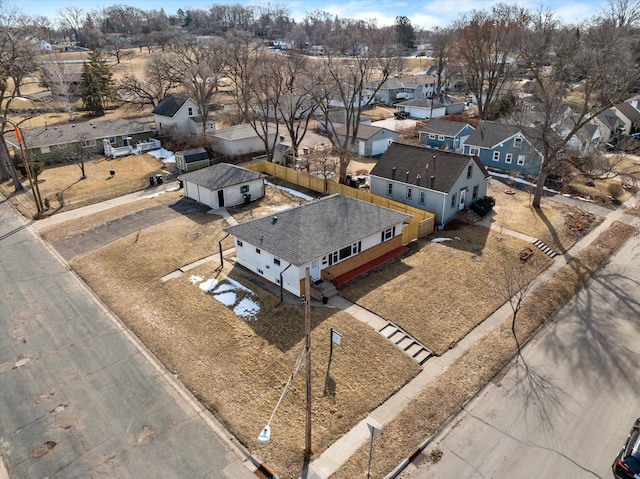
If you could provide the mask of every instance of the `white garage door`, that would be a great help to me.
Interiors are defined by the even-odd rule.
[[[377,140],[373,142],[372,147],[372,156],[378,155],[383,153],[386,151],[391,140],[387,139],[380,139],[382,140]]]

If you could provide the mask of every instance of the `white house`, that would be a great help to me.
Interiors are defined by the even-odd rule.
[[[202,121],[197,103],[185,94],[176,94],[174,95],[168,95],[162,100],[158,104],[152,112],[155,124],[157,130],[162,133],[162,129],[168,127],[174,127],[182,131],[190,133],[203,132]],[[205,130],[207,132],[215,130],[215,123],[213,119],[209,117]]]
[[[306,267],[310,268],[311,280],[315,282],[321,280],[332,281],[397,250],[404,250],[402,243],[402,225],[411,217],[406,214],[342,195],[332,195],[271,215],[226,228],[235,239],[237,263],[297,296],[304,294],[304,282]]]
[[[264,196],[264,176],[260,173],[233,165],[221,163],[181,175],[179,179],[183,180],[184,196],[206,205],[214,209],[233,206],[248,202]]]
[[[236,156],[253,153],[264,152],[265,148],[264,142],[249,124],[241,124],[217,130],[210,135],[214,140],[214,149],[221,154],[229,156]],[[275,125],[268,136],[269,144],[272,145],[276,137]]]

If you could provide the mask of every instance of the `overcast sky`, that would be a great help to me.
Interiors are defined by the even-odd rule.
[[[366,19],[376,19],[378,26],[393,25],[396,16],[407,16],[414,27],[428,29],[438,26],[448,26],[463,13],[475,9],[488,9],[499,0],[347,0],[343,1],[331,0],[221,0],[217,1],[203,0],[119,0],[115,1],[61,0],[4,0],[4,4],[17,6],[25,13],[33,15],[44,15],[53,20],[58,10],[66,6],[77,6],[86,10],[117,4],[131,5],[146,10],[163,8],[167,14],[174,14],[180,7],[184,10],[191,8],[205,9],[214,4],[240,4],[246,6],[282,5],[287,7],[291,16],[298,22],[311,10],[320,9],[343,18]],[[565,23],[578,22],[597,14],[602,7],[607,4],[607,0],[565,0],[561,2],[552,1],[518,0],[511,2],[534,10],[543,7],[551,7]]]

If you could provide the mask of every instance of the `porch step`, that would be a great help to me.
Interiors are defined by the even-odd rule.
[[[473,224],[478,222],[482,219],[477,213],[470,209],[465,209],[467,210],[459,211],[456,216],[458,220],[469,224]]]
[[[389,321],[385,326],[380,329],[379,333],[397,346],[402,351],[421,365],[423,365],[433,354],[427,347],[423,345],[400,327]]]
[[[555,258],[558,254],[555,251],[540,240],[537,239],[531,243],[544,253],[551,258]]]
[[[321,300],[324,298],[330,298],[336,296],[338,293],[337,289],[334,284],[329,281],[320,280],[311,284],[311,296],[316,299]]]

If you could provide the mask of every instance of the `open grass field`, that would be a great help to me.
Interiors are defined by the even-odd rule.
[[[160,278],[186,264],[216,252],[217,242],[224,237],[222,220],[212,215],[194,215],[165,223],[140,231],[74,261],[72,266],[126,324],[184,383],[249,450],[285,478],[298,477],[302,469],[304,442],[304,382],[302,374],[297,376],[272,423],[272,441],[267,447],[258,444],[256,438],[266,423],[300,355],[304,339],[304,314],[301,305],[279,304],[279,300],[227,267],[221,272],[214,271],[216,263],[207,263],[176,279],[161,283]],[[312,313],[313,421],[313,448],[318,454],[418,373],[420,367],[374,331],[345,314],[329,308],[313,308]],[[214,279],[227,286],[224,294],[236,294],[234,310],[250,303],[249,316],[239,314],[199,288],[204,281]],[[343,342],[329,358],[329,330],[332,326],[343,334]]]

